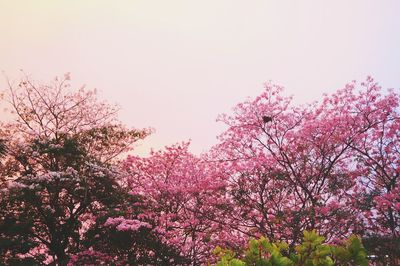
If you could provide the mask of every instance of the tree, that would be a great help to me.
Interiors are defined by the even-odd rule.
[[[369,251],[378,258],[391,265],[397,265],[400,260],[400,148],[400,109],[400,95],[392,90],[383,93],[381,88],[371,77],[361,84],[364,88],[364,93],[357,95],[349,93],[343,94],[342,98],[352,99],[352,115],[361,133],[358,140],[350,144],[355,156],[355,164],[361,173],[358,179],[361,188],[357,195],[355,208],[361,209],[366,226],[365,240],[368,244]]]
[[[267,84],[265,92],[254,100],[238,104],[234,110],[234,116],[223,115],[220,119],[228,125],[228,129],[220,137],[220,143],[213,150],[214,157],[224,163],[229,182],[229,196],[227,200],[232,206],[233,213],[227,217],[233,228],[253,237],[264,235],[273,240],[288,241],[291,248],[300,241],[302,231],[316,229],[330,240],[343,237],[357,230],[357,210],[350,207],[352,191],[355,187],[354,171],[346,167],[350,150],[349,144],[342,141],[347,135],[343,135],[344,126],[328,116],[329,111],[312,105],[301,107],[291,106],[291,98],[281,97],[282,87]],[[273,117],[266,122],[265,115]]]
[[[219,138],[220,142],[211,152],[213,157],[224,165],[224,173],[226,174],[228,195],[225,202],[231,206],[232,212],[222,219],[230,225],[232,229],[240,232],[244,235],[255,237],[263,235],[274,241],[282,240],[287,241],[292,249],[300,240],[302,231],[315,229],[330,241],[337,241],[353,233],[366,235],[377,234],[383,237],[390,236],[394,239],[398,239],[399,227],[399,134],[400,123],[399,112],[400,95],[392,91],[385,92],[370,78],[359,86],[354,81],[330,96],[325,95],[322,102],[304,106],[294,106],[289,98],[281,96],[283,87],[267,84],[264,92],[256,98],[239,104],[235,107],[233,115],[223,115],[219,118],[229,127]],[[394,258],[399,257],[395,246],[387,253]]]
[[[203,158],[196,157],[188,151],[189,143],[181,143],[166,147],[164,151],[152,152],[148,158],[143,158],[131,156],[125,161],[124,166],[128,173],[127,182],[132,194],[144,196],[145,211],[143,215],[152,225],[154,231],[161,236],[165,243],[177,248],[189,261],[191,265],[198,265],[206,263],[211,255],[212,248],[219,244],[217,235],[221,235],[223,231],[219,224],[215,222],[219,217],[214,206],[219,202],[224,188],[224,183],[215,164],[208,162]]]
[[[6,176],[2,176],[2,185],[7,187],[1,191],[0,250],[3,264],[19,261],[26,263],[53,263],[59,265],[66,265],[70,255],[81,251],[83,233],[88,230],[95,217],[123,204],[127,193],[118,182],[119,170],[114,166],[119,155],[130,150],[135,142],[143,138],[148,134],[148,130],[127,129],[116,120],[117,108],[97,100],[95,91],[81,89],[76,91],[71,89],[68,73],[61,79],[57,78],[49,84],[36,84],[26,76],[17,85],[9,84],[9,101],[15,115],[15,122],[4,123],[3,134],[7,140],[8,152],[4,160],[8,170]]]
[[[302,238],[302,232],[306,230],[316,230],[330,242],[339,242],[353,233],[362,235],[366,238],[376,234],[396,244],[398,237],[398,196],[399,134],[399,95],[391,91],[382,94],[382,89],[370,77],[359,88],[355,82],[348,84],[342,89],[331,95],[324,95],[322,102],[303,106],[293,106],[290,98],[282,96],[283,87],[267,84],[264,92],[254,100],[249,100],[236,106],[233,115],[223,115],[219,118],[229,127],[219,138],[220,142],[207,154],[197,158],[189,154],[185,146],[167,147],[165,152],[155,152],[148,159],[129,157],[124,166],[130,172],[128,182],[133,192],[145,196],[150,210],[149,217],[155,220],[159,231],[194,262],[205,261],[200,254],[206,254],[215,243],[235,249],[249,237],[265,236],[274,241],[287,241],[292,252]],[[383,254],[393,257],[395,263],[397,256],[395,244]],[[214,187],[212,180],[219,180]]]
[[[15,122],[2,123],[0,134],[0,264],[65,264],[194,265],[217,262],[211,251],[217,246],[229,249],[223,258],[229,264],[249,239],[269,238],[249,242],[253,246],[243,258],[250,264],[259,262],[258,249],[268,247],[271,256],[261,263],[289,263],[352,264],[348,259],[360,258],[359,264],[365,265],[364,250],[354,236],[341,248],[340,243],[352,234],[360,235],[369,254],[382,263],[397,265],[399,260],[400,204],[400,112],[400,95],[393,90],[383,91],[371,77],[359,86],[354,81],[331,95],[325,95],[321,102],[297,107],[289,97],[283,97],[283,88],[268,83],[260,97],[237,104],[232,115],[222,115],[219,120],[229,127],[219,137],[219,143],[207,153],[197,156],[189,152],[189,143],[185,142],[166,147],[163,151],[153,152],[146,158],[134,156],[121,160],[135,142],[145,137],[150,131],[125,128],[116,118],[116,108],[98,100],[95,91],[71,90],[68,74],[45,85],[37,85],[26,76],[16,86],[10,84],[9,102],[14,111]],[[326,247],[322,241],[340,245],[335,249]],[[282,250],[277,243],[285,242]],[[315,247],[310,254],[308,247]]]

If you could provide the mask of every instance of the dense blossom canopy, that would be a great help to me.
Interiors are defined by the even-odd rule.
[[[231,114],[223,114],[218,118],[228,127],[218,138],[218,144],[202,155],[196,156],[189,151],[190,143],[184,142],[169,146],[161,151],[154,151],[146,158],[131,155],[121,161],[121,155],[131,150],[132,144],[149,134],[149,130],[129,130],[116,120],[116,108],[97,100],[94,92],[85,90],[71,91],[67,76],[46,86],[35,84],[25,77],[17,87],[11,86],[10,102],[15,111],[16,122],[3,124],[0,137],[1,185],[0,253],[5,259],[1,262],[8,263],[15,261],[66,264],[107,264],[111,263],[137,265],[149,264],[200,265],[217,261],[212,251],[218,246],[236,251],[244,247],[249,239],[264,237],[275,243],[287,243],[288,252],[293,252],[299,245],[305,231],[318,233],[330,243],[339,243],[353,234],[360,236],[369,253],[377,260],[393,265],[399,262],[400,210],[400,94],[393,90],[384,90],[370,77],[360,84],[353,81],[331,95],[324,95],[322,101],[306,105],[293,105],[291,97],[285,97],[283,87],[267,83],[261,96],[238,103]]]

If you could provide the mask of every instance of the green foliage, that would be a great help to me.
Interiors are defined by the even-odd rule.
[[[359,238],[355,236],[351,236],[344,244],[343,246],[338,246],[332,247],[332,252],[335,259],[339,265],[368,265],[368,261],[366,257],[366,251],[361,242]]]
[[[220,261],[215,265],[218,266],[239,266],[246,265],[245,262],[235,258],[235,256],[236,254],[232,251],[228,249],[222,249],[222,248],[218,246],[214,251],[214,254],[220,257]]]
[[[219,258],[216,266],[243,266],[247,265],[262,266],[317,266],[350,265],[354,266],[358,265],[363,266],[368,264],[365,250],[361,243],[360,239],[356,236],[352,236],[346,241],[340,245],[333,245],[324,243],[325,237],[318,235],[315,230],[312,231],[305,231],[302,243],[296,246],[293,251],[289,249],[288,243],[280,242],[271,243],[268,239],[262,237],[258,240],[254,239],[250,240],[247,248],[243,251],[243,255],[239,256],[229,249],[224,249],[217,247],[214,252]]]

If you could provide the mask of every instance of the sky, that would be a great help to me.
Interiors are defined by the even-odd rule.
[[[331,93],[353,80],[363,80],[368,75],[372,75],[383,87],[400,89],[400,1],[352,0],[321,1],[297,0],[286,1],[236,0],[157,0],[104,1],[98,0],[38,0],[34,1],[0,0],[0,69],[11,79],[18,79],[20,68],[37,80],[45,82],[56,76],[71,71],[72,82],[77,88],[84,84],[91,88],[98,88],[101,98],[120,105],[120,119],[129,126],[138,128],[151,127],[156,131],[137,147],[136,154],[146,155],[150,148],[158,149],[164,146],[191,139],[191,149],[195,154],[205,151],[217,142],[216,137],[226,127],[215,121],[219,113],[230,113],[233,106],[249,97],[255,97],[263,91],[263,82],[270,81],[285,86],[287,95],[293,95],[296,103],[304,103],[318,100],[323,93]],[[4,78],[0,76],[0,89],[6,87]]]

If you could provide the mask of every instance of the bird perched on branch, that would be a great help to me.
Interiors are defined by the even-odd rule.
[[[272,117],[268,116],[263,116],[262,118],[264,123],[267,123],[272,121]]]

